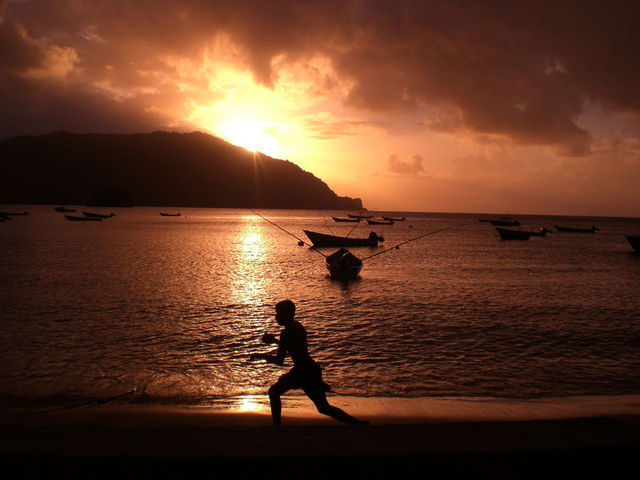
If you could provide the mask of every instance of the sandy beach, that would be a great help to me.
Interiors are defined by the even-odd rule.
[[[483,420],[385,416],[378,413],[365,417],[371,425],[353,427],[341,425],[304,408],[289,412],[282,427],[273,427],[267,411],[233,412],[204,408],[145,406],[103,406],[65,410],[39,415],[25,415],[3,420],[0,430],[0,453],[6,464],[18,467],[28,477],[38,477],[58,472],[68,476],[93,478],[119,475],[170,478],[217,478],[228,475],[238,478],[291,475],[314,478],[327,477],[380,478],[394,475],[408,476],[416,467],[421,476],[469,476],[491,478],[529,478],[575,476],[579,474],[601,474],[611,478],[634,464],[640,449],[640,415],[622,415],[524,420]]]

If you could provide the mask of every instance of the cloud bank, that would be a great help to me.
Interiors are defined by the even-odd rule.
[[[565,155],[582,155],[590,151],[591,134],[577,122],[587,104],[613,110],[640,113],[640,72],[636,62],[640,35],[635,24],[640,15],[640,3],[632,1],[606,2],[561,1],[520,2],[336,0],[308,1],[150,1],[4,0],[0,7],[0,80],[2,109],[0,136],[59,128],[128,131],[179,125],[188,102],[208,87],[206,79],[195,74],[184,78],[177,64],[189,61],[195,69],[216,52],[222,38],[234,47],[225,51],[225,60],[250,70],[256,81],[270,88],[278,82],[281,67],[315,56],[327,57],[338,80],[346,87],[342,99],[345,104],[368,111],[394,112],[429,108],[425,128],[502,137],[519,144],[550,145]]]

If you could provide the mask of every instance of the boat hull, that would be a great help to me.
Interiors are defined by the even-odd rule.
[[[593,233],[597,231],[597,227],[585,228],[568,227],[556,225],[553,226],[559,231],[557,232],[574,233]]]
[[[499,227],[508,226],[520,226],[520,222],[517,220],[491,220],[490,223],[494,226],[501,226]]]
[[[326,258],[326,266],[332,278],[344,280],[355,279],[359,274],[362,268],[362,261],[345,249],[342,248]]]
[[[64,214],[65,218],[69,221],[85,221],[83,222],[92,221],[100,221],[103,219],[99,217],[90,217],[82,216],[70,215]]]
[[[387,221],[367,220],[368,224],[373,225],[393,225],[394,223],[394,221]]]
[[[360,219],[361,218],[346,218],[332,217],[332,219],[336,222],[344,222],[355,223],[359,223]]]
[[[310,231],[304,230],[303,231],[315,247],[354,247],[358,246],[373,247],[377,247],[380,238],[374,233],[367,238],[361,238],[341,237]]]
[[[495,227],[500,236],[504,240],[528,240],[530,237],[530,233],[525,231],[505,229],[506,228]]]
[[[626,237],[628,241],[632,247],[636,252],[640,252],[640,235],[626,235]]]

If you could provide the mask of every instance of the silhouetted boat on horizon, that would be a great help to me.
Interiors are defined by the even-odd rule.
[[[23,211],[25,212],[0,212],[0,216],[8,217],[15,216],[24,216],[29,215],[27,211]]]
[[[495,227],[500,236],[504,240],[528,240],[530,237],[530,232],[525,231],[508,229],[499,227]]]
[[[493,226],[497,226],[501,227],[508,226],[520,226],[520,221],[505,217],[501,217],[501,218],[490,220],[489,221]]]
[[[399,221],[405,221],[406,219],[407,218],[403,216],[403,217],[398,218],[383,216],[382,218],[385,220],[394,222]]]
[[[370,233],[368,238],[342,237],[305,230],[303,231],[315,247],[350,247],[361,246],[376,247],[378,243],[384,241],[383,237],[378,235],[374,232]]]
[[[636,252],[640,252],[640,235],[626,235],[626,237],[628,241],[632,247]]]
[[[594,233],[599,230],[597,227],[593,226],[591,228],[573,227],[568,227],[564,226],[554,225],[554,227],[559,231],[557,232],[579,233]]]
[[[102,214],[84,211],[82,212],[85,217],[97,218],[104,219],[112,217],[116,215],[114,213],[106,214]]]
[[[178,217],[182,215],[178,212],[179,213],[166,213],[162,212],[161,211],[160,216],[173,217]]]
[[[100,221],[103,219],[100,217],[93,217],[81,216],[64,214],[65,218],[69,221]]]
[[[363,219],[372,218],[372,215],[356,215],[348,214],[347,216],[350,218],[354,218]]]
[[[336,222],[343,222],[358,223],[360,220],[360,218],[348,218],[332,217],[332,219]]]
[[[58,206],[60,207],[54,207],[54,209],[56,212],[65,213],[72,213],[77,211],[75,209],[71,209],[63,206]]]
[[[361,271],[363,264],[361,260],[344,248],[341,249],[326,257],[326,266],[332,278],[346,280],[355,279]]]
[[[395,221],[391,220],[383,220],[367,219],[368,224],[373,225],[393,225]]]
[[[529,231],[530,236],[546,236],[547,233],[552,233],[551,231],[543,227],[536,231]]]

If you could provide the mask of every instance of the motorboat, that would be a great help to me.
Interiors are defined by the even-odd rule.
[[[344,237],[332,235],[305,230],[303,231],[315,247],[342,247],[346,246],[350,247],[361,246],[376,247],[378,243],[384,241],[383,237],[378,235],[374,232],[370,232],[368,238]]]
[[[499,227],[495,227],[500,236],[504,240],[528,240],[530,237],[530,232],[525,231],[508,229]]]
[[[593,233],[600,230],[597,227],[593,226],[591,228],[573,227],[554,225],[554,227],[559,231],[557,232],[579,233]]]

